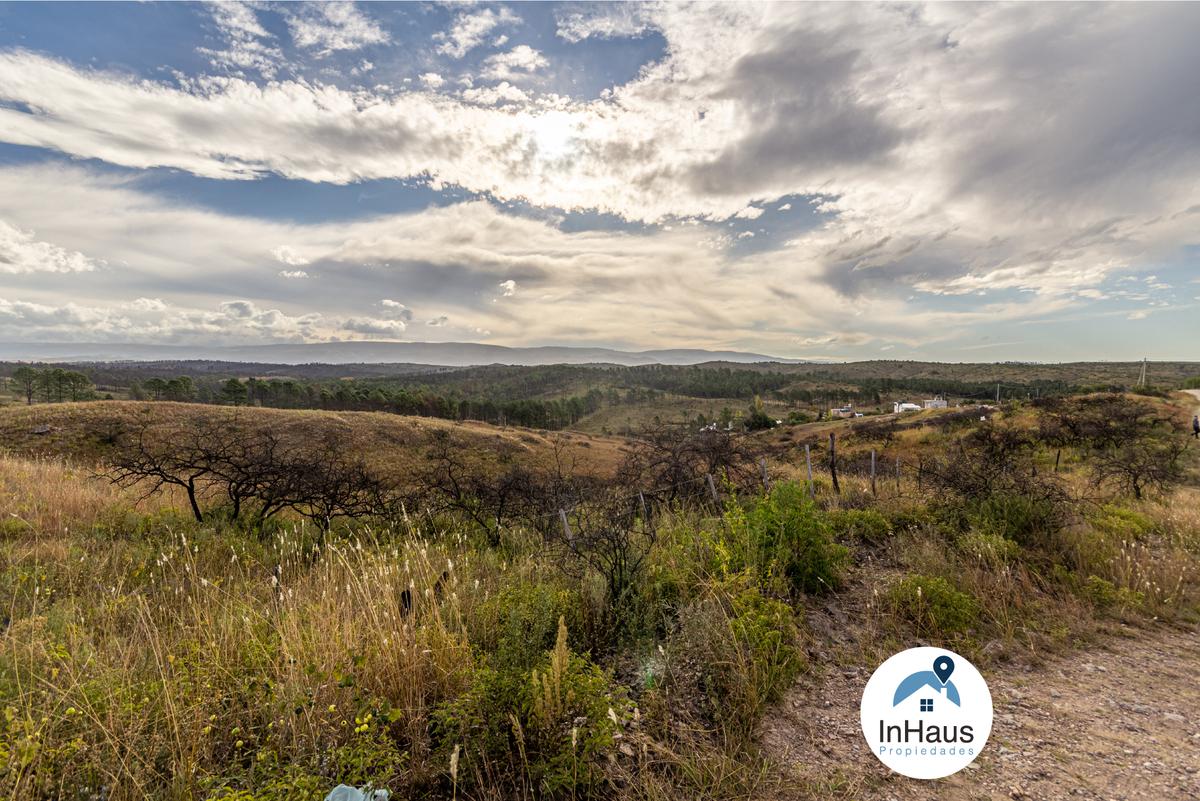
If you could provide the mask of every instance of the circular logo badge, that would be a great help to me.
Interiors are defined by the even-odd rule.
[[[862,731],[873,753],[890,769],[905,776],[920,779],[934,779],[951,775],[970,764],[986,744],[993,722],[992,699],[986,683],[978,670],[965,658],[948,650],[930,647],[918,647],[895,654],[876,670],[865,687],[861,704]]]

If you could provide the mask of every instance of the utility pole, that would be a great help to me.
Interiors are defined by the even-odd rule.
[[[996,390],[996,404],[998,405],[1000,402],[1001,391],[1001,387],[1000,383],[997,383]]]

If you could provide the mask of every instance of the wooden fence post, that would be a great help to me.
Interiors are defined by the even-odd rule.
[[[707,483],[714,501],[719,505],[720,499],[712,476],[710,473],[706,475]]]
[[[836,440],[835,433],[831,432],[829,436],[830,444],[830,452],[829,456],[830,462],[830,469],[832,484],[835,494],[840,495],[840,487],[837,474],[836,455]]]
[[[808,489],[809,487],[810,496],[815,498],[815,487],[813,477],[810,444],[804,444],[805,451],[807,471]]]
[[[760,464],[763,487],[765,492],[769,493],[771,489],[768,473],[766,460],[765,457],[760,460]]]
[[[564,510],[560,508],[559,512],[561,524],[563,531],[563,536],[568,543],[572,542],[573,536],[567,516]]]
[[[873,495],[877,495],[876,480],[876,452],[873,448],[871,451],[871,468],[870,472],[871,482],[871,491]]]

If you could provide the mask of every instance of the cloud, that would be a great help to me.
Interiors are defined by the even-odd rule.
[[[343,321],[341,326],[342,330],[374,337],[381,337],[398,338],[407,330],[407,325],[403,320],[357,317],[352,317]]]
[[[631,2],[627,3],[595,4],[587,11],[573,11],[557,17],[556,34],[569,43],[577,43],[590,38],[604,39],[637,37],[645,34],[654,27],[653,17],[647,4]]]
[[[282,278],[295,280],[296,279],[306,279],[310,276],[306,271],[300,270],[282,270],[277,274]]]
[[[271,250],[271,255],[279,262],[292,266],[304,266],[311,262],[302,256],[289,246],[279,246]]]
[[[510,297],[516,295],[516,282],[511,279],[503,281],[498,285],[501,288],[503,297]]]
[[[353,2],[302,3],[288,8],[300,8],[285,16],[294,43],[299,47],[318,51],[318,55],[328,55],[336,51],[358,50],[368,45],[387,43],[390,37],[382,27],[359,9]]]
[[[498,10],[486,9],[476,12],[463,12],[456,17],[449,32],[434,34],[434,40],[442,43],[436,48],[439,53],[455,58],[462,58],[470,51],[484,42],[488,34],[500,25],[511,25],[521,22],[520,18],[506,7],[502,6]]]
[[[413,313],[405,304],[389,299],[382,299],[379,304],[382,308],[385,317],[392,320],[411,321],[413,317]]]
[[[432,89],[436,89],[440,87],[445,83],[445,79],[439,74],[432,72],[428,72],[420,75],[419,78],[423,85]]]
[[[440,316],[426,321],[426,325],[432,327],[443,327],[448,325],[450,319],[446,316]]]
[[[813,346],[823,346],[832,345],[838,342],[838,336],[814,336],[810,337],[801,337],[794,340],[797,345],[808,347]]]
[[[262,26],[252,5],[241,2],[209,2],[205,7],[211,13],[213,21],[226,41],[226,47],[222,49],[198,48],[199,52],[209,56],[212,65],[225,68],[239,75],[244,70],[255,70],[269,78],[274,77],[284,62],[284,55],[277,45],[270,43],[275,37]]]
[[[7,338],[47,341],[131,342],[241,344],[248,342],[300,342],[310,340],[321,319],[319,314],[290,316],[276,309],[263,309],[251,302],[236,300],[220,303],[215,311],[177,306],[156,299],[140,298],[128,303],[86,306],[70,302],[59,305],[34,303],[0,297],[0,334]]]
[[[547,66],[549,62],[540,52],[526,45],[520,45],[507,52],[493,55],[484,60],[481,76],[486,79],[493,80],[510,80],[527,76]]]
[[[0,274],[89,272],[96,269],[98,262],[77,251],[70,250],[36,238],[33,232],[20,229],[0,219]]]
[[[485,105],[499,105],[505,103],[526,104],[530,98],[524,91],[504,80],[499,84],[494,86],[478,87],[469,88],[462,91],[462,97],[468,101]]]

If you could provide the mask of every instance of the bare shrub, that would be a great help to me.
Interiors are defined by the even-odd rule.
[[[260,522],[288,508],[316,522],[324,532],[334,518],[342,517],[356,518],[390,513],[394,491],[369,468],[362,456],[352,454],[334,431],[326,432],[314,442],[284,443],[277,434],[264,426],[250,427],[235,419],[199,418],[185,429],[156,427],[145,421],[117,437],[104,474],[117,486],[142,488],[147,496],[159,493],[168,486],[179,486],[186,493],[191,510],[198,523],[206,520],[201,501],[224,498],[229,503],[232,517],[238,519],[252,506]]]
[[[740,489],[759,486],[761,480],[759,464],[763,451],[754,439],[741,432],[705,429],[697,431],[687,426],[664,426],[644,431],[634,443],[619,471],[619,484],[629,488],[653,488],[661,499],[672,502],[702,495],[708,492],[705,482],[706,474]]]

